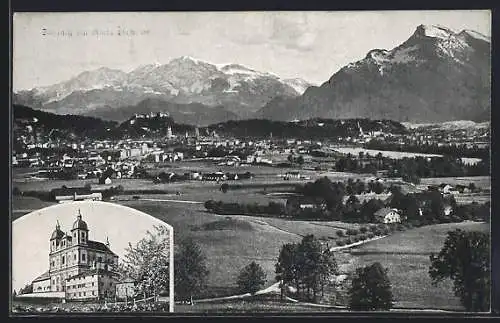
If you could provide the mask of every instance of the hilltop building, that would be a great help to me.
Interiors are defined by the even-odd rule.
[[[33,293],[44,293],[63,292],[65,300],[96,300],[115,296],[115,287],[118,280],[118,274],[114,271],[118,264],[118,256],[111,251],[108,239],[105,243],[89,240],[89,230],[87,224],[82,218],[79,210],[78,215],[69,233],[62,231],[58,222],[50,238],[49,270],[33,281]]]

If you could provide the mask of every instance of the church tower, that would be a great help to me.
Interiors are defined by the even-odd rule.
[[[50,253],[55,252],[58,247],[60,243],[60,241],[65,235],[63,231],[60,228],[59,222],[57,221],[55,230],[53,232],[50,239]]]
[[[87,245],[88,237],[88,229],[87,224],[86,222],[82,220],[82,216],[80,210],[78,210],[78,214],[77,219],[73,224],[73,226],[71,230],[72,238],[72,244],[75,245]]]

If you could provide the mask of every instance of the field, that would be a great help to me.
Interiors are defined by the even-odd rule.
[[[429,257],[432,252],[439,252],[446,238],[448,231],[455,229],[489,231],[489,225],[485,223],[463,222],[461,223],[431,225],[396,233],[386,238],[367,243],[350,251],[354,261],[349,265],[351,271],[358,267],[368,265],[378,261],[389,270],[388,275],[393,287],[393,293],[396,300],[396,306],[404,308],[428,308],[458,310],[462,310],[459,300],[453,294],[453,284],[449,279],[436,286],[432,285],[428,272],[430,261]]]
[[[254,179],[231,182],[227,184],[241,186],[224,193],[220,190],[220,183],[194,181],[166,184],[153,184],[150,180],[130,179],[113,180],[113,185],[122,185],[126,190],[151,189],[164,190],[170,194],[141,194],[138,200],[129,195],[117,196],[115,202],[147,213],[172,225],[177,242],[189,235],[198,242],[205,254],[209,271],[208,290],[201,297],[214,297],[235,294],[236,277],[240,269],[255,260],[263,267],[267,277],[266,287],[274,282],[274,268],[281,246],[286,243],[297,242],[306,234],[313,234],[318,237],[328,239],[331,245],[335,245],[336,231],[359,227],[359,225],[340,222],[298,221],[286,219],[236,215],[224,216],[207,213],[202,203],[210,199],[237,202],[266,204],[270,201],[286,202],[286,197],[273,193],[291,191],[296,183],[303,183],[310,180],[283,181],[277,174],[284,174],[286,170],[267,167],[253,167],[248,170],[256,174]],[[431,285],[428,275],[429,253],[440,249],[448,230],[455,227],[488,230],[489,225],[473,223],[459,223],[428,226],[396,233],[388,237],[367,243],[350,251],[337,252],[336,257],[342,273],[352,272],[355,268],[378,261],[388,268],[397,307],[425,308],[462,309],[453,293],[451,282],[445,282],[436,287]],[[18,181],[12,184],[22,190],[48,190],[63,186],[82,186],[87,183],[97,187],[96,180],[52,181],[24,181],[21,175],[17,174]],[[34,210],[53,204],[33,198],[16,196],[11,199],[15,218]],[[262,311],[282,311],[284,305],[287,311],[309,311],[297,305],[267,304],[242,305],[237,302],[232,305],[236,312],[251,309]],[[490,177],[475,178],[454,178],[422,179],[423,185],[446,183],[467,183],[474,181],[479,188],[490,189]],[[370,176],[344,173],[300,171],[313,180],[321,176],[329,176],[333,181]],[[224,309],[224,304],[200,304],[193,307],[187,306],[185,311],[211,311]],[[231,172],[243,172],[247,169],[231,168]]]

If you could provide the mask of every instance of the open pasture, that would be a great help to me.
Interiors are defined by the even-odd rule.
[[[388,269],[388,275],[392,285],[396,307],[463,310],[458,298],[453,294],[453,284],[451,280],[445,280],[436,286],[432,285],[428,272],[431,252],[439,252],[443,245],[448,231],[456,229],[489,231],[489,225],[485,223],[471,222],[431,225],[396,233],[385,238],[367,243],[351,250],[352,261],[348,263],[346,270],[353,272],[356,268],[379,262]]]

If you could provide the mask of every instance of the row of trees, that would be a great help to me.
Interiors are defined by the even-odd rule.
[[[374,174],[378,171],[388,171],[388,177],[402,177],[411,182],[418,182],[420,178],[433,177],[483,176],[490,175],[489,158],[485,158],[477,164],[471,165],[463,163],[460,159],[448,156],[428,158],[422,157],[418,157],[395,159],[384,157],[379,153],[377,156],[365,156],[359,157],[349,154],[347,156],[341,157],[336,161],[335,170],[341,172],[349,172]]]
[[[455,157],[485,158],[489,158],[490,153],[489,148],[480,148],[476,145],[469,148],[466,144],[455,144],[439,146],[437,143],[425,144],[415,144],[407,143],[403,145],[398,143],[379,140],[372,140],[365,144],[363,148],[378,150],[393,151],[397,151],[419,153],[434,154],[447,155]]]

